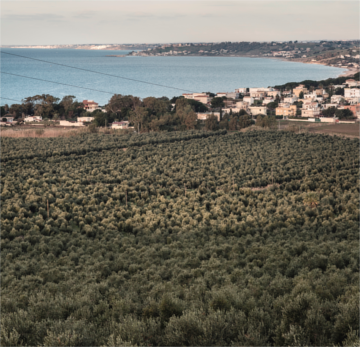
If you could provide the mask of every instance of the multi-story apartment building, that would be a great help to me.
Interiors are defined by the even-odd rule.
[[[356,88],[344,88],[344,97],[360,97],[360,89]]]
[[[288,106],[278,107],[277,107],[275,111],[277,116],[296,116],[296,113],[297,109],[296,105],[286,105]]]

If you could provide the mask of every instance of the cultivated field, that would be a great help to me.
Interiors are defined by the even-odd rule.
[[[359,140],[340,137],[283,131],[252,131],[226,136],[226,132],[192,132],[118,136],[98,134],[87,134],[70,138],[1,138],[2,165],[1,170],[1,342],[3,346],[215,346],[355,346],[358,342],[359,310],[359,180]]]
[[[360,138],[360,122],[345,124],[344,123],[338,124],[330,124],[322,123],[289,121],[283,120],[285,121],[280,121],[280,130],[291,130],[295,132],[303,132],[321,134],[336,135],[343,136],[351,138]]]
[[[359,137],[360,135],[360,129],[359,127],[360,123],[357,123],[353,124],[334,124],[317,126],[313,126],[309,125],[308,128],[309,128],[309,132],[316,133],[328,134],[333,135],[337,134],[338,135],[343,135],[349,137]]]
[[[4,127],[0,128],[0,136],[3,137],[24,138],[29,137],[45,138],[50,137],[70,137],[82,135],[89,133],[89,127],[49,127],[40,126],[36,127],[32,126],[16,126],[14,127]],[[101,134],[117,134],[121,135],[127,132],[126,130],[110,129],[102,128],[98,128],[95,130]]]

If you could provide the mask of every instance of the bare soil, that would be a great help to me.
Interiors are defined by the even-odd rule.
[[[307,127],[309,132],[312,133],[320,133],[334,135],[341,135],[349,137],[355,137],[359,138],[360,134],[359,123],[354,123],[356,124],[333,124],[317,126],[313,125],[308,125]]]

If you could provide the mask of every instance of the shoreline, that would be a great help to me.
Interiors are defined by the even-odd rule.
[[[243,58],[250,58],[267,59],[278,60],[286,62],[302,63],[305,64],[319,65],[345,70],[345,71],[335,77],[327,77],[330,78],[336,78],[343,77],[352,76],[358,72],[360,71],[360,68],[343,68],[334,66],[330,66],[326,64],[321,62],[317,62],[305,61],[298,59],[288,59],[281,57],[270,57],[254,56],[238,55],[234,56],[226,55],[218,55],[214,56],[202,55],[197,55],[193,54],[195,55],[189,55],[185,56],[181,55],[177,56],[173,55],[169,56],[151,56],[147,55],[143,56],[134,56],[137,57],[206,57],[213,58],[211,57],[236,58],[236,57]],[[132,55],[126,55],[126,57],[132,57]]]

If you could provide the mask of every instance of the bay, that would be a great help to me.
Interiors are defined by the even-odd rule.
[[[86,99],[94,100],[101,105],[106,104],[113,94],[132,95],[144,98],[150,96],[160,97],[165,96],[169,97],[178,96],[185,92],[230,92],[241,87],[265,87],[292,82],[299,82],[306,79],[319,80],[337,76],[345,71],[344,69],[312,64],[307,64],[264,58],[225,57],[106,57],[106,55],[126,55],[129,51],[82,50],[64,49],[11,49],[7,48],[2,51],[61,64],[70,65],[78,68],[91,70],[160,85],[147,84],[89,72],[8,55],[1,53],[1,71],[21,75],[87,88],[100,90],[96,91],[87,90],[9,75],[1,74],[1,97],[20,100],[26,97],[41,94],[49,94],[61,98],[66,95],[74,95],[80,101]],[[16,103],[10,100],[1,99],[1,105]]]

